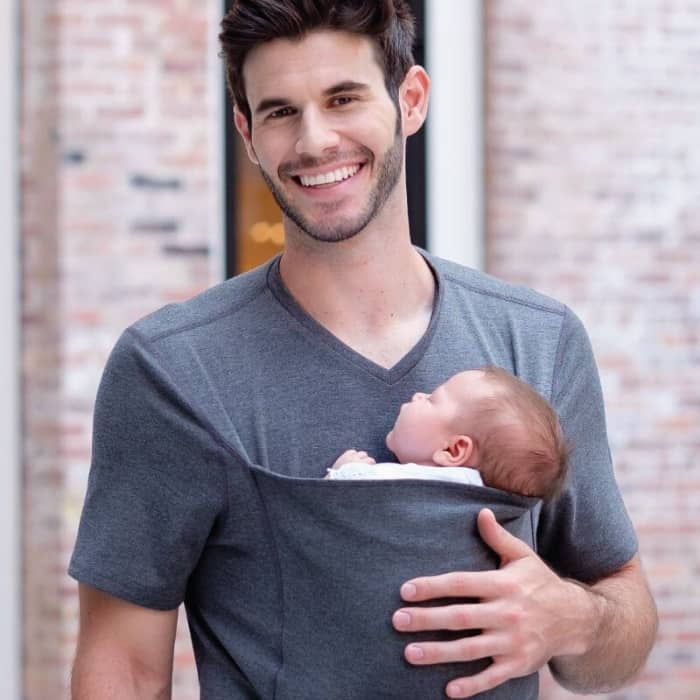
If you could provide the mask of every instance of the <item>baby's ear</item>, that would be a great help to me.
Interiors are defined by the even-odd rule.
[[[470,437],[463,435],[459,435],[451,438],[447,445],[433,454],[433,462],[440,466],[468,466],[474,451],[474,446],[473,441]]]

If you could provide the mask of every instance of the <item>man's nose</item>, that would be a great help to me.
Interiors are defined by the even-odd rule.
[[[327,119],[317,110],[310,109],[304,112],[300,121],[300,132],[295,148],[296,155],[305,155],[315,157],[320,157],[330,150],[337,148],[339,141],[339,136]]]

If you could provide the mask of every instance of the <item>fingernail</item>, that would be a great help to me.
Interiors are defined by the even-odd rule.
[[[424,658],[424,654],[423,649],[418,646],[413,645],[409,645],[406,650],[407,657],[412,661],[418,661]]]
[[[399,627],[408,627],[411,622],[411,617],[408,613],[403,611],[400,611],[395,614],[394,618],[395,624]]]
[[[456,684],[449,684],[446,690],[448,697],[452,697],[456,698],[460,697],[462,693],[462,689],[460,685]]]
[[[401,590],[401,594],[404,599],[410,599],[416,597],[417,591],[415,584],[407,583],[402,586]]]

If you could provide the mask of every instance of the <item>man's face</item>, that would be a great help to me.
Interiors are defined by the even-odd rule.
[[[417,392],[409,402],[402,405],[396,421],[386,440],[387,447],[393,452],[402,463],[412,462],[430,464],[436,451],[444,449],[453,437],[461,434],[470,435],[470,426],[474,418],[473,413],[478,402],[493,393],[493,388],[481,370],[472,370],[458,373],[439,386],[430,394]]]
[[[339,241],[349,239],[364,229],[383,208],[403,174],[404,143],[400,116],[385,87],[383,74],[374,54],[374,46],[368,38],[332,31],[311,32],[301,40],[278,39],[258,46],[248,55],[244,67],[244,79],[252,115],[250,133],[237,114],[237,124],[245,139],[249,154],[259,165],[262,174],[283,212],[302,231],[318,241]]]

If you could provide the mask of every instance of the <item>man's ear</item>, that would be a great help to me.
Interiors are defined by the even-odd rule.
[[[474,454],[474,444],[472,438],[465,435],[459,435],[451,438],[447,445],[433,454],[433,462],[440,466],[468,466]]]
[[[237,105],[234,105],[234,111],[233,109],[235,127],[242,138],[249,158],[254,164],[258,165],[259,162],[253,148],[250,127],[247,118],[239,109]]]
[[[415,64],[408,71],[399,89],[399,103],[401,111],[403,136],[409,136],[417,132],[423,124],[426,118],[429,99],[430,80],[424,68]]]

